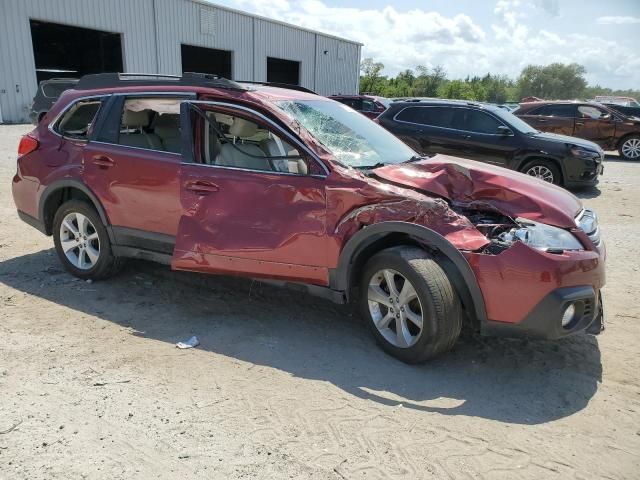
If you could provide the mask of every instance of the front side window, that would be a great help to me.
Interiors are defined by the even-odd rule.
[[[608,116],[606,112],[598,108],[593,106],[582,105],[577,108],[581,118],[594,119],[599,119]]]
[[[371,101],[373,100],[364,99],[362,101],[362,111],[367,112],[374,112],[376,111],[376,107],[375,102]]]
[[[463,109],[465,112],[463,125],[461,129],[472,132],[487,134],[496,134],[499,132],[498,127],[504,125],[492,116],[484,112],[471,109]]]
[[[101,105],[101,99],[91,99],[77,102],[70,108],[64,114],[55,127],[56,132],[66,137],[83,140],[87,139]]]
[[[340,103],[329,100],[284,100],[275,102],[276,106],[293,119],[292,126],[295,130],[297,123],[303,127],[334,156],[337,161],[345,165],[356,167],[371,167],[382,164],[395,164],[404,162],[414,157],[416,153],[391,133],[366,117]]]
[[[205,111],[202,116],[191,116],[196,131],[194,137],[196,144],[194,162],[209,165],[241,169],[302,175],[323,173],[322,169],[315,162],[300,154],[299,150],[271,128],[255,119],[246,116],[215,111]]]

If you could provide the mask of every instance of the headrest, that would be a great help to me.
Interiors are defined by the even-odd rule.
[[[177,137],[180,135],[179,130],[179,115],[163,114],[157,118],[153,132],[163,138],[173,137]]]
[[[241,118],[235,117],[232,125],[230,126],[229,131],[229,135],[236,137],[248,138],[253,136],[257,133],[258,127],[255,123],[245,120]]]
[[[124,126],[131,127],[148,127],[150,120],[149,112],[147,110],[139,111],[139,112],[128,110],[124,110],[122,122]]]

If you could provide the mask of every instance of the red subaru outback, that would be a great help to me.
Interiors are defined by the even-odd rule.
[[[604,283],[604,251],[595,214],[567,191],[537,179],[495,166],[441,155],[422,157],[377,124],[338,102],[306,92],[261,85],[242,84],[199,73],[174,77],[103,74],[83,77],[75,88],[64,93],[38,126],[21,140],[13,193],[20,217],[47,235],[53,235],[56,250],[67,271],[83,279],[102,279],[116,272],[124,256],[165,262],[176,270],[239,275],[297,285],[338,302],[355,301],[382,348],[406,362],[419,362],[452,348],[465,322],[484,334],[557,338],[584,331],[596,334],[604,328],[600,290]]]

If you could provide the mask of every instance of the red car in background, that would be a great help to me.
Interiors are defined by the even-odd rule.
[[[387,109],[391,101],[384,97],[369,95],[335,95],[328,97],[346,105],[361,113],[369,118],[374,119]]]
[[[406,362],[420,362],[453,348],[464,323],[484,334],[558,338],[582,332],[597,334],[603,329],[601,289],[605,281],[605,251],[595,213],[583,207],[579,199],[555,185],[500,167],[443,155],[422,157],[382,127],[338,102],[310,93],[264,85],[247,85],[204,74],[189,74],[179,77],[104,74],[84,76],[73,90],[67,90],[33,130],[21,139],[12,191],[20,218],[52,238],[60,261],[69,272],[82,279],[102,279],[114,274],[126,256],[171,264],[171,269],[261,278],[311,292],[341,303],[354,301],[382,349]]]

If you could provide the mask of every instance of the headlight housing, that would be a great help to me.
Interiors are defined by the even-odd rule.
[[[567,250],[583,250],[584,248],[577,238],[570,232],[560,228],[522,218],[517,218],[516,222],[519,226],[501,234],[500,240],[510,244],[519,241],[537,250],[548,252],[559,252]]]
[[[577,158],[587,160],[594,160],[599,159],[601,155],[599,151],[598,151],[576,146],[572,146],[570,150],[571,155]]]

